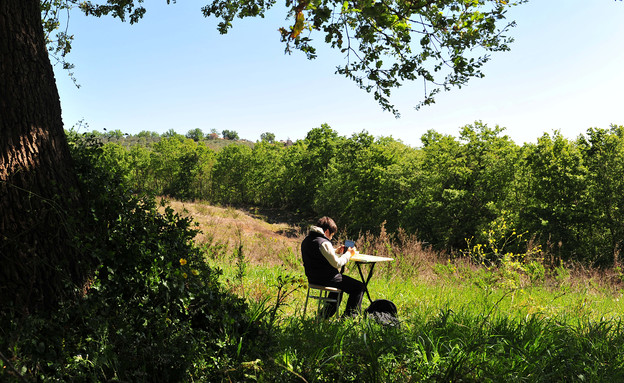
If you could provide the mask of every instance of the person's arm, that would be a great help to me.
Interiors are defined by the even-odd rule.
[[[353,252],[347,251],[342,255],[338,255],[332,246],[330,242],[323,242],[320,247],[321,252],[323,255],[334,268],[338,269],[346,264],[349,260]]]

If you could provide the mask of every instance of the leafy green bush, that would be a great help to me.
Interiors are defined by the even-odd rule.
[[[97,161],[102,154],[101,147],[93,140],[72,135],[71,139],[73,152],[83,187],[82,193],[88,201],[90,218],[84,225],[84,234],[75,242],[95,264],[92,278],[83,289],[80,299],[63,302],[57,310],[44,315],[16,317],[3,323],[0,341],[3,367],[0,371],[0,380],[75,381],[97,382],[111,380],[142,382],[208,381],[219,380],[226,374],[234,375],[247,346],[252,346],[255,332],[246,315],[246,305],[242,300],[225,292],[218,281],[219,271],[209,267],[204,260],[204,252],[192,242],[196,232],[190,219],[180,217],[167,207],[159,210],[153,198],[136,196],[129,193],[123,184],[124,174],[108,169]]]

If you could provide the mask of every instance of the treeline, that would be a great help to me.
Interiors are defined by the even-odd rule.
[[[183,136],[171,129],[161,134],[153,131],[144,130],[134,135],[127,134],[118,129],[116,130],[100,132],[96,130],[87,133],[90,137],[99,139],[102,143],[117,143],[127,148],[136,145],[151,146],[159,142],[160,140],[174,137],[191,139],[197,142],[202,142],[212,149],[217,151],[233,142],[241,143],[249,146],[253,146],[253,142],[245,139],[241,139],[236,131],[232,130],[223,130],[220,135],[216,129],[212,129],[208,134],[198,128],[190,130]],[[275,135],[268,132],[261,135],[261,139],[271,143],[275,143]],[[89,126],[81,121],[76,125],[71,130],[79,129],[78,130]]]
[[[330,215],[350,233],[378,230],[383,224],[390,233],[400,229],[413,233],[436,248],[450,250],[466,249],[469,244],[515,239],[514,243],[498,244],[498,249],[541,245],[542,251],[556,260],[574,260],[593,265],[609,266],[617,263],[624,236],[624,126],[613,126],[609,129],[592,128],[574,140],[566,139],[558,132],[543,135],[536,143],[517,145],[497,126],[493,128],[478,122],[462,128],[458,137],[428,131],[422,138],[422,148],[413,148],[389,137],[374,137],[364,131],[345,138],[326,125],[310,130],[305,139],[286,145],[263,140],[252,145],[233,143],[217,151],[208,147],[204,141],[173,134],[147,145],[137,144],[125,147],[119,143],[109,142],[102,146],[101,165],[120,173],[136,192],[148,192],[183,199],[202,199],[216,204],[276,207],[320,215]],[[500,234],[495,238],[491,235],[496,230]]]

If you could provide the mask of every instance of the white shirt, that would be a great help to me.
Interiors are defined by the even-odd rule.
[[[350,258],[350,254],[351,253],[347,252],[342,255],[336,254],[335,250],[332,245],[330,241],[325,241],[320,245],[320,250],[323,255],[332,266],[338,270],[348,262]],[[324,235],[325,235],[324,231],[320,227],[316,226],[312,226],[310,230]]]

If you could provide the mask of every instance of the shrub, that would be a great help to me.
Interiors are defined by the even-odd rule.
[[[84,231],[75,244],[96,260],[93,275],[79,299],[62,303],[58,309],[45,315],[15,317],[3,323],[0,340],[4,368],[0,369],[0,380],[75,381],[106,381],[111,379],[138,382],[172,382],[186,380],[220,380],[223,374],[236,374],[235,362],[244,355],[243,345],[249,345],[254,333],[246,314],[246,306],[242,300],[225,292],[218,280],[219,270],[210,268],[204,260],[204,252],[192,242],[196,232],[190,219],[181,217],[166,207],[161,214],[153,198],[131,195],[123,185],[123,174],[108,171],[97,162],[102,150],[94,140],[84,139],[74,135],[71,140],[74,156],[87,200],[91,219],[83,225]]]

